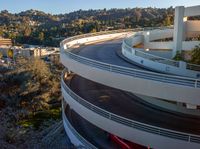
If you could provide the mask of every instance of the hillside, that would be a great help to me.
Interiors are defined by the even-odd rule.
[[[61,104],[60,81],[60,76],[63,69],[60,63],[55,63],[50,65],[41,60],[36,58],[29,60],[18,56],[17,60],[17,64],[13,70],[4,69],[0,65],[0,133],[0,141],[1,147],[6,149],[37,148],[59,148],[63,143],[63,148],[67,148],[70,144],[70,143],[63,129],[63,126],[61,120]]]
[[[100,10],[86,10],[88,11],[81,10],[65,14],[54,15],[45,13],[45,12],[34,10],[29,10],[16,14],[12,14],[7,11],[1,11],[0,16],[0,36],[13,39],[13,44],[24,44],[22,43],[31,44],[36,44],[52,46],[59,46],[59,42],[64,38],[75,35],[80,34],[101,31],[111,29],[144,27],[157,26],[164,26],[169,25],[173,23],[173,19],[174,9],[171,7],[167,9],[148,8],[118,9],[112,9],[108,10],[104,9]]]

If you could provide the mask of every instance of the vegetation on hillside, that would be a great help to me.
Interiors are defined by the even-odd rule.
[[[104,9],[100,10],[89,10],[85,11],[81,10],[73,12],[67,14],[63,14],[55,15],[47,14],[43,12],[35,10],[30,10],[26,11],[16,14],[9,13],[8,11],[1,11],[0,16],[0,36],[13,39],[13,44],[29,44],[40,45],[55,46],[59,46],[59,42],[64,38],[75,35],[106,30],[114,29],[129,28],[159,26],[165,26],[173,24],[173,19],[174,9],[171,7],[167,9],[148,8],[118,9],[112,9],[108,10]]]
[[[19,148],[28,148],[25,146],[31,142],[28,142],[34,140],[39,142],[41,141],[36,139],[42,134],[39,132],[42,132],[56,122],[61,121],[61,104],[60,81],[60,75],[63,68],[60,64],[47,64],[42,60],[37,58],[33,59],[28,59],[17,57],[17,64],[13,70],[0,69],[1,73],[0,78],[0,129],[0,139],[1,145],[6,143],[10,146],[13,146]],[[35,145],[34,143],[31,145]]]

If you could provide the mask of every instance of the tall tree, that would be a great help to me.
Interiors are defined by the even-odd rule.
[[[40,32],[38,37],[40,41],[44,41],[44,33],[42,32]]]
[[[168,26],[172,25],[171,17],[168,15],[167,16],[164,20],[163,23],[164,26]]]
[[[30,27],[28,26],[26,26],[24,32],[24,36],[28,36],[26,37],[30,36],[31,32],[32,32]]]

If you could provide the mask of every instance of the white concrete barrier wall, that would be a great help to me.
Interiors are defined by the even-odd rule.
[[[85,77],[89,79],[106,85],[135,93],[147,95],[148,96],[161,98],[169,100],[183,102],[196,105],[199,105],[200,103],[199,99],[200,95],[199,88],[195,88],[195,86],[199,86],[199,83],[194,81],[195,82],[191,81],[193,87],[182,85],[180,85],[172,83],[172,84],[156,81],[145,79],[139,78],[126,75],[119,74],[112,72],[112,70],[109,72],[104,70],[98,69],[94,69],[94,67],[88,66],[79,62],[73,60],[66,55],[65,54],[63,47],[61,49],[61,62],[68,68],[76,73]],[[135,88],[133,84],[139,84],[140,88]],[[123,79],[125,78],[128,83],[124,84]],[[98,38],[93,38],[93,41],[98,41]],[[103,80],[105,76],[109,76],[108,79]],[[65,47],[62,41],[61,46]],[[167,69],[164,64],[163,69]],[[93,74],[89,73],[92,69]],[[93,75],[94,74],[99,77],[94,77]],[[112,77],[112,73],[114,77],[116,74],[116,78]],[[67,44],[66,40],[65,39],[64,43]],[[121,82],[123,83],[118,83],[118,80]],[[126,33],[121,33],[121,35],[125,34]],[[149,83],[149,86],[145,85]],[[180,94],[184,94],[181,97]],[[156,88],[151,88],[154,86]],[[116,81],[111,81],[111,80],[115,80]],[[166,95],[164,92],[166,92],[167,91]],[[102,74],[102,76],[100,75],[98,74]],[[93,60],[88,59],[91,61]],[[129,83],[132,82],[132,84]],[[71,49],[66,49],[69,50]],[[117,68],[120,69],[122,68]]]
[[[182,45],[183,50],[188,51],[190,51],[196,47],[194,46],[200,45],[200,41],[184,41],[183,40]]]
[[[173,49],[173,43],[172,41],[170,42],[146,42],[145,45],[145,49],[162,49],[160,50],[164,49],[169,50],[169,49]],[[186,51],[190,51],[196,47],[194,46],[196,46],[200,44],[200,41],[183,41],[182,44],[182,50]]]
[[[186,7],[184,12],[184,16],[199,16],[200,14],[200,5],[196,6]]]
[[[93,42],[98,41],[104,41],[115,38],[123,37],[129,34],[131,32],[126,32],[128,33],[117,33],[113,34],[103,35],[88,37],[83,38],[75,40],[72,41],[67,43],[66,45],[69,47],[70,47],[77,44],[84,44]]]
[[[164,30],[155,30],[149,31],[150,35],[149,33],[149,41],[157,40],[162,39],[169,38],[173,37],[173,29],[166,29]]]
[[[133,37],[126,38],[124,40],[122,47],[122,51],[123,55],[132,61],[137,63],[138,64],[154,70],[162,72],[167,73],[178,75],[195,78],[198,76],[199,76],[200,72],[198,71],[187,69],[186,64],[177,66],[170,65],[166,62],[167,63],[163,63],[163,61],[173,61],[169,59],[168,60],[161,57],[152,55],[153,58],[150,59],[146,58],[136,55],[136,52],[134,51],[138,51],[139,52],[145,50],[143,49],[139,49],[131,48],[139,43],[138,42],[138,41],[142,42],[142,37],[138,36],[131,36]],[[144,44],[144,48],[147,49],[173,49],[173,42],[148,42],[146,41]],[[200,41],[186,41],[182,42],[183,46],[182,46],[185,51],[193,49],[196,45],[200,44]],[[183,64],[183,62],[182,62],[178,62],[176,63]],[[147,38],[146,37],[143,39],[147,40]],[[145,54],[146,53],[142,54],[145,55]],[[131,40],[132,42],[129,41]]]
[[[144,37],[144,48],[147,49],[172,49],[174,48],[173,41],[163,42],[154,42],[154,40],[165,39],[165,38],[169,38],[173,37],[173,29],[168,29],[164,30],[155,30],[149,31],[149,35],[147,35],[147,32],[145,32],[143,33]],[[199,35],[200,34],[200,30],[199,25],[200,27],[200,21],[187,21],[186,24],[186,33],[187,37],[194,37]],[[183,41],[182,44],[182,50],[192,50],[195,46],[200,44],[200,41]],[[131,46],[138,44],[133,42]],[[133,41],[135,40],[133,39],[132,39]],[[135,38],[134,36],[133,38]]]
[[[65,114],[65,110],[66,106],[63,106],[67,104],[65,100],[63,100],[62,103],[62,115],[63,123],[65,131],[67,134],[71,142],[74,146],[78,148],[81,147],[87,148],[90,149],[96,149],[96,147],[89,142],[79,134],[80,133],[76,131],[71,124],[67,118],[67,116]]]
[[[200,32],[200,21],[196,20],[194,20],[185,22],[186,24],[185,23],[186,28],[186,32]]]
[[[193,37],[198,37],[200,35],[200,31],[196,32],[187,32],[187,36],[188,38]]]
[[[186,69],[186,63],[185,65],[181,65],[177,67],[175,66],[170,65],[166,63],[166,64],[159,62],[159,60],[152,60],[135,55],[135,50],[141,51],[141,48],[140,50],[132,48],[132,52],[130,52],[130,48],[128,51],[126,48],[122,47],[122,54],[129,59],[134,62],[140,65],[153,70],[159,71],[165,73],[173,74],[178,75],[189,77],[196,78],[199,73],[200,75],[200,72],[196,71],[194,71]],[[180,65],[183,62],[179,62]],[[162,61],[164,61],[163,59]]]
[[[145,38],[141,35],[136,35],[138,36],[134,36],[134,38],[129,38],[131,39],[130,43],[131,41],[131,45],[137,45],[143,43],[144,39]],[[127,39],[129,39],[128,37]]]
[[[79,103],[75,100],[67,93],[63,87],[62,88],[62,93],[65,100],[70,106],[70,108],[71,108],[85,119],[93,124],[98,127],[110,133],[118,136],[125,139],[145,146],[149,146],[156,149],[175,149],[179,148],[190,149],[198,149],[200,148],[200,144],[185,141],[169,138],[171,137],[166,137],[159,135],[139,130],[122,124],[109,119],[98,114],[92,111]]]
[[[76,146],[77,148],[79,146],[86,147],[85,144],[82,143],[79,139],[80,138],[77,138],[73,131],[72,131],[70,127],[73,127],[69,125],[71,125],[67,119],[65,115],[63,115],[63,122],[65,131],[67,134],[67,135],[69,138],[72,144]]]
[[[108,71],[90,66],[74,60],[70,58],[66,55],[65,54],[61,54],[61,61],[64,66],[70,70],[83,77],[96,82],[119,89],[130,92],[157,98],[166,99],[166,100],[179,102],[188,103],[196,105],[200,105],[200,88],[188,87],[189,86],[179,85],[173,84],[156,81],[149,79],[144,79],[137,77],[133,77],[128,75],[124,75],[119,73],[112,72],[112,70]]]
[[[168,49],[166,50],[174,48],[173,47],[173,42],[172,41],[170,42],[145,42],[145,48],[148,49],[146,48],[151,49]]]

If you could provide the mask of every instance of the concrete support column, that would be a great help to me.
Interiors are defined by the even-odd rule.
[[[183,22],[184,14],[184,10],[185,10],[184,6],[178,6],[180,7],[176,7],[175,10],[174,28],[173,43],[174,41],[173,45],[174,43],[173,48],[173,58],[176,55],[177,51],[181,51],[182,49],[182,43],[184,36],[184,20]]]
[[[144,49],[147,49],[148,48],[147,45],[150,41],[150,31],[146,31],[148,32],[144,32]]]

